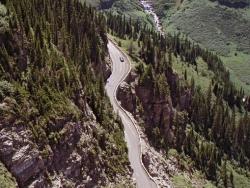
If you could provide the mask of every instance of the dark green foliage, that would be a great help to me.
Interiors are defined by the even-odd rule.
[[[55,1],[49,0],[38,0],[32,1],[25,0],[21,1],[7,1],[6,5],[10,13],[10,30],[1,37],[4,41],[0,49],[1,57],[1,72],[0,77],[16,85],[16,92],[15,99],[21,103],[28,101],[29,105],[37,109],[38,114],[27,114],[26,120],[35,122],[42,117],[46,120],[42,122],[42,128],[50,118],[54,116],[65,116],[73,118],[79,118],[79,114],[78,110],[70,105],[70,100],[77,104],[79,99],[79,94],[88,88],[92,87],[95,79],[94,74],[91,74],[91,64],[101,64],[107,52],[106,46],[107,42],[107,38],[105,34],[105,18],[97,13],[91,8],[81,5],[78,1],[62,0]],[[22,88],[28,95],[22,96],[17,88]],[[7,92],[6,89],[2,92],[2,99],[7,95],[14,92]],[[105,95],[102,87],[101,96]],[[77,108],[82,108],[79,103]],[[94,92],[100,92],[99,89]],[[94,95],[92,92],[88,95]]]

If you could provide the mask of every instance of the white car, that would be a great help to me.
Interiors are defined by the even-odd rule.
[[[124,58],[122,57],[120,57],[120,61],[123,62],[124,62]]]

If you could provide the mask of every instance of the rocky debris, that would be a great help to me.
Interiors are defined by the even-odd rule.
[[[157,182],[158,186],[163,187],[168,187],[168,188],[172,187],[171,184],[170,178],[168,170],[168,165],[161,161],[159,161],[160,159],[154,156],[152,152],[151,154],[150,151],[145,151],[144,155],[143,156],[143,162],[145,166],[148,170],[150,173],[150,174],[154,179]]]
[[[74,152],[66,162],[68,164],[70,164],[70,166],[68,166],[64,172],[64,175],[68,177],[70,176],[73,177],[79,177],[81,172],[81,164],[80,166],[82,158],[78,153]]]
[[[142,151],[143,155],[142,156],[143,162],[145,166],[150,174],[154,179],[160,188],[161,187],[165,187],[170,188],[174,187],[174,186],[171,180],[172,177],[180,174],[185,176],[184,177],[191,182],[193,187],[199,188],[203,186],[206,182],[203,177],[198,178],[197,175],[192,175],[195,174],[192,169],[185,169],[179,161],[178,157],[173,155],[171,156],[172,155],[167,156],[164,151],[160,151],[155,149],[155,148],[150,145],[147,137],[140,126],[138,126],[140,135],[142,139],[141,138],[142,144]]]
[[[25,145],[27,146],[23,146],[20,150],[16,151],[14,155],[12,157],[12,165],[10,165],[11,172],[12,172],[14,176],[18,177],[19,182],[22,184],[29,180],[31,178],[35,176],[39,173],[43,171],[44,167],[44,163],[42,159],[39,154],[39,152],[37,149],[33,148],[31,148],[31,145]]]
[[[95,145],[99,145],[97,141],[93,136],[93,132],[98,131],[99,125],[94,121],[88,121],[83,124],[70,122],[64,125],[63,129],[60,132],[61,137],[58,144],[52,148],[53,152],[53,166],[52,170],[56,173],[53,179],[52,183],[54,187],[67,186],[71,185],[71,186],[75,187],[76,185],[86,187],[92,187],[99,184],[102,185],[106,185],[109,181],[106,175],[101,173],[101,169],[104,164],[102,153],[95,153]]]
[[[178,173],[178,169],[176,167],[176,163],[174,158],[172,159],[166,159],[164,156],[163,152],[159,151],[157,151],[150,145],[147,137],[140,126],[138,126],[138,124],[134,119],[134,123],[137,125],[139,133],[141,138],[142,154],[142,160],[144,165],[159,187],[164,187],[168,188],[173,187],[170,179],[172,174]]]

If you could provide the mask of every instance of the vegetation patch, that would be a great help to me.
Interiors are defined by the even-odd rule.
[[[164,1],[158,0],[155,3],[156,12],[161,17],[165,30],[171,33],[175,33],[179,32],[183,33],[193,40],[193,41],[198,43],[204,47],[219,54],[223,59],[225,65],[231,70],[237,85],[246,88],[246,90],[249,94],[250,88],[248,84],[249,78],[249,73],[248,69],[250,61],[250,34],[249,30],[250,26],[250,8],[249,6],[239,9],[235,8],[232,6],[225,6],[225,4],[231,3],[231,4],[238,3],[245,3],[249,5],[249,1],[245,0],[239,1],[224,0],[219,2],[224,4],[224,5],[218,3],[218,1],[202,0],[196,0],[190,1],[184,0],[181,6],[176,7],[173,0]]]
[[[15,188],[17,185],[16,181],[10,173],[0,161],[0,188]]]
[[[193,188],[192,184],[187,178],[186,179],[184,175],[180,174],[178,175],[177,175],[172,178],[173,183],[175,187],[180,187],[180,188],[182,187],[185,188],[183,187],[188,188]]]
[[[179,59],[181,58],[175,58],[173,55],[173,69],[177,72],[179,76],[181,76],[185,79],[190,83],[193,78],[196,82],[197,86],[199,86],[202,91],[205,92],[207,91],[210,84],[211,84],[211,80],[214,76],[214,74],[212,71],[208,70],[207,64],[200,58],[197,60],[197,66],[187,64],[184,62]]]
[[[7,29],[8,31],[9,25],[9,16],[7,14],[7,10],[5,6],[0,2],[0,34],[6,31]]]
[[[138,110],[142,119],[145,131],[150,141],[156,148],[168,151],[169,148],[175,148],[178,154],[185,155],[180,160],[182,169],[186,169],[193,174],[192,168],[198,169],[211,183],[207,183],[206,187],[212,187],[212,184],[220,187],[234,186],[233,178],[238,178],[227,168],[227,164],[236,161],[232,168],[235,169],[240,166],[249,173],[249,147],[247,147],[250,135],[249,132],[249,98],[245,98],[245,94],[243,90],[235,86],[230,77],[230,73],[218,55],[203,48],[179,34],[175,35],[168,35],[164,37],[146,28],[142,28],[140,24],[134,22],[133,26],[124,24],[124,20],[112,15],[108,15],[108,25],[111,29],[112,34],[118,37],[118,42],[122,39],[120,46],[127,44],[124,40],[129,39],[138,44],[139,52],[136,54],[141,61],[136,67],[136,72],[139,77],[138,82],[133,82],[138,102],[141,106]],[[187,187],[192,184],[187,178],[183,178],[184,174],[176,177],[176,183],[182,186]],[[243,172],[239,174],[243,179],[249,177]]]

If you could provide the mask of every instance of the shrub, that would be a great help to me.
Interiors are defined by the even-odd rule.
[[[12,96],[12,95],[14,92],[14,88],[12,84],[4,80],[5,81],[0,81],[0,100],[2,100],[6,97],[8,96]]]

